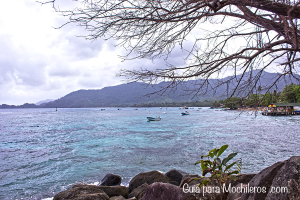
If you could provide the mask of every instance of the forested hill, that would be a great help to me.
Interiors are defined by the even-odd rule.
[[[193,90],[197,89],[199,81],[189,81],[177,86],[176,90],[167,90],[163,95],[159,94],[151,94],[161,89],[168,84],[165,82],[153,85],[149,85],[137,82],[108,87],[98,90],[81,90],[73,92],[57,100],[41,105],[43,107],[67,107],[71,108],[86,107],[95,107],[118,106],[131,106],[135,104],[147,104],[151,103],[172,102],[201,101],[209,100],[210,101],[226,99],[227,97],[227,88],[232,91],[234,83],[227,85],[221,85],[218,89],[214,91],[209,87],[205,95],[194,96],[195,93],[191,93],[187,90]],[[259,83],[262,87],[274,81],[276,74],[264,72],[263,76]],[[291,83],[290,81],[282,80],[277,83],[276,91],[281,91],[287,85]],[[213,79],[209,80],[212,87],[229,78],[222,79],[224,80]],[[299,81],[293,80],[294,84],[299,84]],[[247,80],[247,76],[251,74],[246,74],[244,78]]]
[[[43,105],[43,107],[74,107],[72,108],[81,107],[94,107],[117,106],[130,106],[136,104],[144,103],[165,102],[173,102],[190,101],[192,97],[191,95],[187,95],[181,90],[171,91],[167,91],[167,93],[162,95],[158,94],[150,94],[157,91],[163,87],[167,83],[161,83],[157,85],[149,85],[142,83],[135,82],[116,86],[108,87],[98,90],[81,90],[73,92],[57,100]],[[213,95],[207,96],[201,99],[205,100],[210,98]]]
[[[199,91],[198,95],[194,96],[202,80],[194,81],[188,81],[178,85],[175,90],[169,89],[162,94],[153,94],[168,85],[168,83],[164,82],[157,84],[149,85],[137,82],[108,87],[97,90],[80,90],[72,92],[61,98],[51,102],[39,102],[42,104],[26,104],[19,106],[11,106],[4,104],[0,105],[0,108],[36,108],[40,107],[51,108],[69,108],[92,107],[110,107],[142,105],[154,103],[164,103],[198,101],[217,101],[226,99],[233,89],[235,84],[233,81],[229,84],[219,85],[220,83],[229,80],[230,76],[224,79],[209,79],[210,85],[207,89],[206,93],[203,95],[199,95],[204,91]],[[274,82],[275,78],[278,74],[264,72],[256,87],[257,89],[260,85],[261,88]],[[276,87],[272,88],[271,93],[273,90],[282,91],[285,86],[290,84],[291,80],[282,79],[277,83]],[[246,73],[243,78],[244,81],[248,80],[250,74]],[[299,80],[293,79],[292,82],[298,85],[300,84]],[[217,90],[211,89],[217,85],[219,86]],[[261,90],[259,94],[263,94],[267,91]],[[238,75],[235,80],[237,80],[242,76]],[[255,77],[255,72],[250,75]],[[192,94],[189,90],[195,91]],[[240,94],[241,96],[246,94]]]

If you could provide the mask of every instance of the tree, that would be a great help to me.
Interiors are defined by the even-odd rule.
[[[262,106],[266,107],[271,104],[274,103],[272,97],[273,99],[273,95],[269,92],[265,93],[267,94],[260,95],[262,96],[260,101],[261,105]]]
[[[232,98],[228,98],[223,101],[225,107],[232,109],[239,108],[243,106],[243,100],[241,98],[237,97],[230,97]]]
[[[261,103],[260,100],[260,98],[258,94],[253,94],[249,95],[249,96],[245,104],[246,105],[250,107],[259,107]]]
[[[281,102],[292,103],[296,103],[300,102],[300,85],[296,85],[292,84],[291,85],[287,85],[282,92],[280,96],[280,99],[283,101]]]
[[[101,37],[108,39],[112,38],[119,41],[119,45],[125,47],[129,53],[123,59],[149,58],[154,59],[160,57],[167,59],[175,48],[180,47],[182,51],[187,53],[185,65],[176,66],[166,62],[166,66],[160,69],[151,70],[142,68],[138,70],[126,69],[121,70],[119,75],[127,77],[132,81],[143,81],[149,83],[160,81],[169,81],[169,85],[164,89],[175,87],[181,82],[193,79],[199,80],[195,94],[203,93],[222,85],[234,85],[234,89],[230,90],[231,95],[250,95],[256,90],[263,72],[269,68],[276,69],[279,73],[277,78],[261,89],[269,91],[281,79],[294,77],[299,83],[300,51],[300,2],[296,0],[172,0],[81,0],[82,5],[73,10],[59,10],[55,0],[43,3],[52,3],[57,12],[69,17],[69,21],[65,24],[74,23],[85,27],[90,34],[86,35],[86,39],[95,40]],[[216,75],[221,76],[225,73],[232,72],[231,78],[213,85],[210,79]],[[195,40],[189,49],[185,42],[192,38]],[[251,72],[256,69],[256,73],[246,76],[247,72]],[[236,76],[239,71],[243,72],[241,76]]]

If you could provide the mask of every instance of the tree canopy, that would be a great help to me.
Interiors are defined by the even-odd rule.
[[[227,98],[227,99],[216,102],[214,102],[214,106],[219,107],[222,103],[224,107],[232,108],[249,107],[266,107],[271,104],[276,103],[300,103],[300,85],[291,84],[284,87],[283,91],[276,92],[278,91],[274,90],[272,93],[268,92],[264,94],[252,94],[250,95],[246,98],[235,97]]]
[[[258,87],[262,72],[268,70],[278,72],[278,77],[267,85],[261,86],[263,90],[274,88],[278,79],[294,77],[299,83],[300,55],[300,1],[294,0],[167,0],[81,0],[82,4],[73,10],[59,10],[55,0],[43,3],[52,3],[56,11],[70,18],[66,24],[75,23],[86,28],[89,33],[85,37],[93,41],[98,38],[113,39],[119,41],[119,46],[123,46],[128,52],[124,59],[148,58],[153,59],[161,57],[168,58],[174,49],[179,47],[185,54],[185,64],[174,65],[166,62],[166,66],[154,70],[142,68],[138,70],[130,69],[122,69],[119,75],[127,77],[132,81],[143,81],[149,83],[160,81],[170,81],[167,88],[175,87],[178,83],[193,79],[200,80],[194,94],[204,93],[211,88],[209,78],[232,74],[231,78],[218,85],[235,83],[235,89],[231,91],[231,95],[251,95]],[[244,73],[255,69],[259,71],[252,76],[244,77]],[[192,41],[192,45],[186,45],[187,41]],[[236,77],[240,71],[243,76]]]

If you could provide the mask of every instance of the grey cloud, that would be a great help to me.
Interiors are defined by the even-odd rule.
[[[17,84],[22,84],[32,86],[43,84],[45,79],[44,78],[43,67],[45,64],[37,58],[33,57],[29,55],[19,47],[14,46],[12,39],[8,36],[2,36],[3,39],[0,43],[1,48],[0,49],[0,53],[1,55],[0,60],[1,72],[2,70],[1,77],[1,83],[4,84],[13,81]]]
[[[68,54],[64,56],[70,56],[74,60],[88,59],[90,58],[97,57],[99,53],[103,50],[103,45],[106,44],[110,44],[106,46],[112,50],[116,50],[111,48],[111,42],[106,41],[102,39],[95,40],[95,41],[88,40],[83,36],[86,36],[89,32],[85,31],[83,27],[79,27],[74,24],[68,24],[58,29],[53,30],[59,32],[59,36],[55,42],[52,46],[53,47],[63,48],[63,52],[68,52],[66,53]],[[56,22],[57,26],[58,27],[65,23],[65,19],[60,17],[59,19],[58,17]],[[63,46],[62,45],[62,44],[67,44]]]
[[[62,62],[60,63],[56,63],[60,66],[50,66],[48,71],[48,75],[50,76],[61,77],[69,77],[80,76],[81,72],[77,70],[75,70],[69,67],[67,63]]]
[[[80,59],[78,60],[92,58],[94,57],[97,57],[98,55],[101,51],[103,49],[104,41],[100,41],[100,40],[92,42],[92,41],[85,40],[84,38],[71,35],[72,36],[67,36],[68,44],[66,51],[70,54],[74,54],[72,55],[75,56],[75,59]]]

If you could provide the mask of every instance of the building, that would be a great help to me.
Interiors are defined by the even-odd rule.
[[[268,106],[262,113],[262,115],[274,116],[278,116],[295,115],[300,115],[300,103],[276,103]],[[299,111],[298,109],[297,107],[299,107]]]

